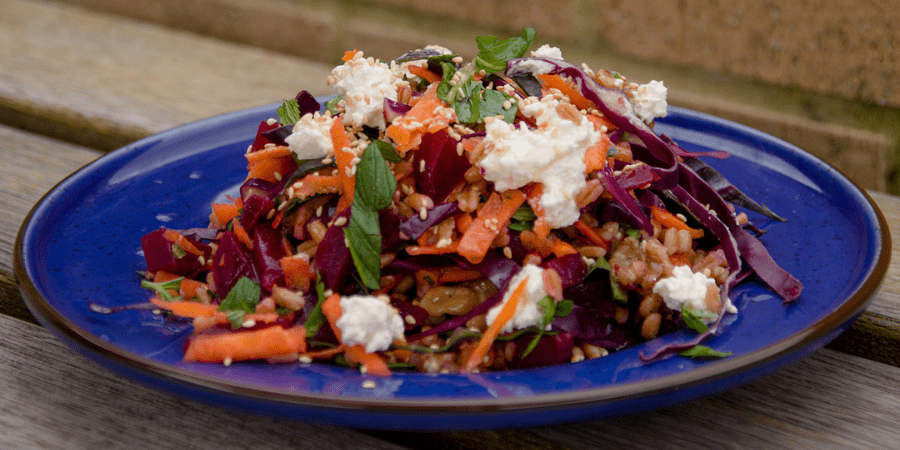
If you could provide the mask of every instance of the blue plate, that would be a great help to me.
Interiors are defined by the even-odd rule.
[[[862,312],[887,270],[890,242],[884,219],[869,197],[839,172],[800,149],[755,130],[697,112],[670,107],[669,116],[657,122],[657,131],[671,136],[687,150],[728,150],[732,158],[707,161],[745,192],[787,219],[786,223],[772,222],[751,213],[752,220],[767,232],[762,239],[777,262],[803,282],[806,289],[795,303],[787,305],[752,277],[733,291],[733,301],[741,312],[726,322],[723,334],[706,341],[714,349],[735,353],[721,360],[700,360],[678,357],[643,365],[638,357],[643,345],[593,360],[547,368],[479,374],[433,375],[399,372],[389,378],[370,377],[353,370],[318,364],[188,364],[181,362],[183,341],[191,332],[190,326],[146,311],[129,310],[107,315],[91,312],[89,301],[112,307],[144,302],[150,295],[140,287],[135,272],[144,268],[139,237],[162,226],[180,229],[206,225],[210,203],[234,193],[246,175],[244,153],[260,122],[276,114],[272,105],[209,119],[147,138],[102,157],[61,182],[35,206],[19,232],[15,250],[15,270],[23,296],[34,316],[74,349],[118,373],[164,392],[238,409],[287,418],[366,428],[409,430],[447,430],[537,426],[636,413],[719,392],[770,373],[818,349],[837,336]],[[375,388],[363,387],[366,380],[375,381]]]

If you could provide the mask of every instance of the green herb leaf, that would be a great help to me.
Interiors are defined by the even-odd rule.
[[[351,207],[350,224],[344,229],[355,266],[364,285],[371,289],[379,289],[380,271],[381,237],[377,211],[362,201],[358,189]]]
[[[621,303],[628,303],[627,293],[622,290],[613,270],[608,261],[604,258],[597,258],[589,273],[594,270],[599,269],[606,270],[609,274],[610,285],[613,299]]]
[[[732,352],[722,352],[714,350],[707,346],[701,345],[697,345],[679,353],[679,355],[688,357],[699,358],[722,358],[730,356],[734,353]]]
[[[504,103],[512,98],[506,94],[492,89],[486,89],[479,81],[469,80],[450,92],[458,92],[458,95],[450,95],[451,102],[456,112],[458,121],[462,123],[482,123],[486,117],[502,116],[504,121],[512,123],[516,116],[518,108],[514,105],[507,109],[503,107]]]
[[[707,311],[693,309],[689,308],[687,304],[683,304],[681,312],[682,314],[682,319],[688,327],[700,333],[708,331],[708,326],[704,323],[702,319],[708,319],[718,317],[714,313]]]
[[[148,280],[141,280],[141,287],[152,290],[162,299],[165,301],[173,301],[175,298],[167,291],[172,290],[176,291],[180,289],[180,284],[184,277],[179,277],[168,281],[156,283]]]
[[[475,59],[476,67],[480,70],[484,70],[489,73],[505,71],[507,60],[522,57],[531,45],[535,37],[536,33],[534,29],[530,28],[524,28],[521,37],[509,38],[498,42],[496,36],[481,36],[476,38],[476,42],[480,51]]]
[[[334,115],[338,115],[338,103],[344,98],[341,96],[335,96],[325,102],[325,108]]]
[[[181,259],[183,257],[187,254],[185,250],[179,245],[175,243],[173,243],[171,247],[171,251],[173,256],[177,259]]]
[[[242,327],[245,320],[246,312],[239,310],[233,310],[227,312],[226,317],[230,324],[232,329],[235,330],[239,329]]]
[[[277,110],[279,120],[282,125],[292,125],[298,122],[302,116],[299,109],[299,105],[296,99],[292,99],[288,100],[285,100],[281,106]]]
[[[571,300],[564,299],[556,303],[556,308],[555,317],[565,317],[569,315],[573,308],[574,304],[575,303]]]
[[[551,324],[555,317],[559,316],[563,317],[567,315],[571,312],[574,303],[570,300],[562,300],[557,303],[548,295],[541,299],[537,304],[543,308],[544,313],[539,327],[535,336],[523,352],[522,355],[523,358],[529,354],[537,345],[541,337],[545,334],[547,326]]]
[[[377,147],[380,152],[383,159],[389,162],[397,163],[402,161],[402,158],[396,150],[392,145],[384,141],[380,140],[376,140],[372,143],[377,146]]]
[[[354,199],[354,206],[358,200],[375,210],[385,209],[391,205],[396,187],[396,180],[383,156],[377,140],[371,143],[363,153],[357,168],[356,177],[357,181]],[[377,214],[375,223],[377,226]],[[384,143],[388,146],[391,144]]]
[[[257,304],[259,303],[261,292],[260,285],[247,277],[241,277],[222,301],[218,309],[220,311],[242,311],[246,313],[254,312]]]
[[[317,302],[313,310],[305,322],[304,327],[309,337],[314,337],[327,320],[321,310],[322,304],[326,298],[324,284],[321,276],[317,273],[317,281],[315,287],[317,295]]]

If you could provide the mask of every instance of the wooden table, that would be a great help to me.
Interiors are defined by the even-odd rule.
[[[893,264],[867,312],[845,333],[825,348],[783,370],[728,392],[636,416],[550,427],[466,433],[398,433],[346,429],[256,417],[165,395],[114,375],[75,353],[37,324],[22,302],[12,272],[12,246],[20,225],[30,208],[57,182],[111,148],[180,124],[225,112],[273,102],[296,91],[305,80],[323,80],[330,68],[253,48],[158,28],[54,3],[7,0],[0,7],[0,125],[0,164],[0,394],[0,448],[296,448],[644,448],[896,448],[900,441],[897,419],[900,409],[900,266]],[[900,236],[900,197],[869,192],[888,219],[893,236]],[[327,93],[323,83],[311,87],[315,94]],[[896,263],[899,243],[891,249]],[[277,70],[258,70],[262,63]],[[65,143],[47,135],[82,144]]]

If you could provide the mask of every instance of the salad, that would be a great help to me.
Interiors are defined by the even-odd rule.
[[[559,49],[545,45],[529,52],[536,33],[527,27],[520,36],[499,40],[491,35],[477,38],[479,52],[472,62],[435,45],[384,62],[350,50],[328,80],[336,95],[323,103],[305,91],[282,104],[273,118],[262,122],[245,155],[248,174],[238,193],[212,206],[208,228],[158,229],[143,236],[141,243],[147,266],[142,281],[155,311],[194,325],[185,346],[184,361],[227,364],[248,360],[342,364],[379,376],[406,369],[432,373],[491,371],[555,365],[600,357],[683,327],[694,330],[685,340],[649,348],[640,356],[648,361],[680,353],[686,357],[725,357],[729,353],[701,345],[705,338],[721,331],[721,318],[738,312],[729,299],[729,290],[753,272],[787,303],[799,297],[803,285],[775,263],[757,237],[762,233],[742,210],[780,220],[777,215],[747,197],[698,157],[727,158],[726,152],[692,153],[653,131],[653,120],[666,114],[666,88],[660,81],[638,86],[616,73],[565,62]]]

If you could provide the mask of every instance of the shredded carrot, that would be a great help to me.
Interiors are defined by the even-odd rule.
[[[390,376],[391,372],[384,360],[378,354],[366,352],[362,345],[358,344],[351,346],[345,346],[345,355],[349,361],[358,363],[365,367],[365,372],[369,374],[381,376]]]
[[[402,155],[409,151],[418,147],[425,133],[432,133],[448,127],[455,118],[455,114],[437,114],[444,110],[444,103],[437,95],[437,83],[432,83],[426,91],[406,114],[387,127],[385,135],[396,143],[396,150]]]
[[[471,371],[478,367],[486,355],[493,343],[500,334],[507,322],[512,319],[528,281],[527,275],[512,292],[508,301],[502,307],[493,323],[485,330],[475,348],[469,355],[463,367],[465,371]]]
[[[459,233],[464,234],[472,224],[473,220],[472,216],[467,213],[463,213],[455,216],[454,219],[456,223],[456,229]]]
[[[593,244],[608,250],[610,249],[610,244],[600,236],[599,232],[581,219],[580,218],[573,224],[579,232]]]
[[[163,237],[167,240],[176,244],[186,252],[198,256],[202,256],[203,252],[179,232],[171,229],[166,229],[163,234]]]
[[[431,71],[424,67],[414,64],[410,64],[406,67],[412,74],[422,78],[431,83],[439,82],[443,79],[439,75]]]
[[[288,256],[280,259],[280,263],[283,270],[286,284],[290,287],[304,293],[308,291],[311,285],[310,272],[310,265],[308,260],[300,257]]]
[[[232,229],[235,235],[239,241],[245,245],[247,249],[253,249],[253,244],[252,240],[247,232],[243,227],[240,222],[240,220],[232,220]]]
[[[464,150],[469,153],[474,152],[477,147],[483,142],[485,136],[475,136],[473,137],[466,138],[462,140]]]
[[[206,283],[185,278],[180,282],[180,290],[185,300],[190,300],[197,296],[197,291],[203,289],[208,289]]]
[[[290,175],[297,168],[297,164],[292,155],[266,158],[256,161],[252,161],[248,162],[248,179],[253,178],[263,179],[273,183],[279,181],[281,177]]]
[[[311,359],[330,359],[344,352],[346,348],[342,345],[329,348],[310,352],[301,353],[299,357],[307,357]]]
[[[212,210],[220,227],[226,225],[230,220],[239,215],[243,206],[242,201],[240,197],[236,198],[228,197],[231,203],[211,203]]]
[[[205,317],[213,317],[217,310],[217,305],[207,304],[191,301],[168,301],[170,302],[154,297],[149,300],[155,306],[168,311],[177,316],[186,318]]]
[[[162,270],[158,270],[154,275],[153,282],[157,283],[161,283],[173,280],[181,276]]]
[[[691,265],[690,264],[689,260],[686,254],[682,253],[675,253],[668,256],[673,266]]]
[[[662,226],[668,228],[674,228],[680,230],[687,230],[690,234],[691,238],[696,239],[700,238],[704,236],[704,230],[689,227],[686,223],[667,210],[658,207],[652,206],[650,207],[653,218]]]
[[[342,61],[346,62],[352,60],[356,54],[359,50],[357,49],[353,49],[355,50],[345,51],[343,57],[342,56]]]
[[[306,352],[306,330],[301,326],[285,328],[279,325],[274,325],[258,329],[202,334],[195,335],[190,338],[183,358],[185,362],[211,362],[224,363],[235,361],[262,359]]]
[[[457,253],[459,248],[459,241],[451,241],[451,242],[440,247],[430,244],[409,246],[405,250],[408,254],[413,256],[418,255],[436,255]]]
[[[578,252],[572,245],[565,241],[561,239],[557,238],[551,238],[551,251],[555,256],[560,257],[573,254],[577,254]]]
[[[534,183],[527,186],[525,194],[526,196],[527,202],[537,217],[534,223],[533,230],[532,230],[539,238],[546,238],[549,234],[551,230],[549,224],[546,220],[546,213],[544,209],[540,204],[540,200],[543,194],[543,183]]]
[[[297,183],[294,184],[294,196],[301,200],[314,195],[330,193],[336,193],[343,194],[345,186],[345,180],[339,175],[330,175],[308,174]]]
[[[343,194],[339,201],[338,207],[338,211],[342,211],[351,205],[353,201],[356,180],[355,175],[355,170],[353,160],[357,157],[350,149],[350,143],[343,124],[341,117],[337,117],[334,122],[330,130],[337,168],[343,189]]]
[[[569,97],[570,101],[577,107],[583,110],[587,110],[596,106],[591,101],[587,99],[577,90],[571,87],[558,75],[552,75],[546,74],[537,76],[542,80],[544,88],[548,90],[553,88],[557,89],[563,94]]]
[[[516,211],[525,201],[525,195],[519,190],[509,190],[500,194],[493,192],[487,201],[478,212],[472,223],[463,235],[459,242],[458,253],[474,264],[481,262],[494,240]]]
[[[341,341],[341,331],[337,324],[338,320],[342,314],[342,311],[340,303],[340,294],[333,294],[328,297],[322,302],[321,309],[338,340]]]
[[[586,149],[584,158],[585,168],[585,174],[594,172],[603,168],[606,166],[607,158],[607,152],[611,144],[606,134],[603,134],[601,140]]]
[[[470,281],[482,278],[484,277],[479,271],[472,269],[465,269],[458,266],[449,266],[441,271],[438,283],[440,284]]]
[[[269,147],[253,152],[245,153],[245,157],[248,162],[257,162],[265,159],[282,157],[291,155],[292,153],[289,147],[281,146],[276,146],[274,147]]]

